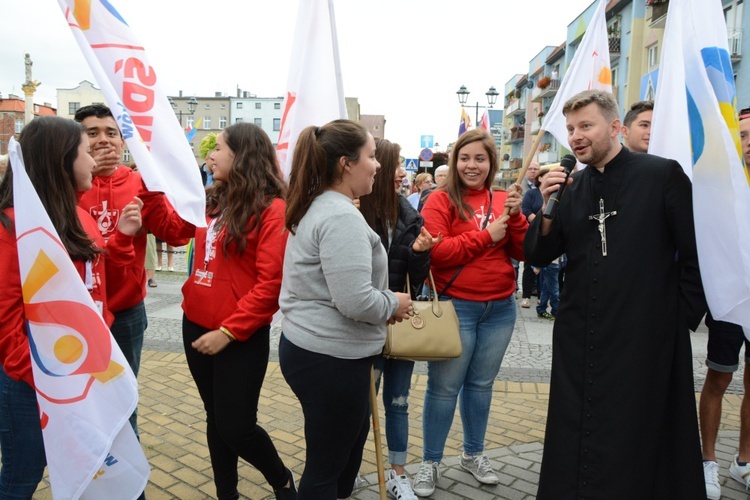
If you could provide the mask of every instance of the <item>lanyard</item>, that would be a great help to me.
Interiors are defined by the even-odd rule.
[[[212,252],[217,237],[216,230],[216,225],[218,217],[212,219],[208,226],[207,231],[205,247],[204,264],[204,269],[206,269],[212,257]]]
[[[85,266],[84,279],[86,287],[89,292],[92,292],[94,288],[93,285],[93,265],[91,260],[85,261]]]

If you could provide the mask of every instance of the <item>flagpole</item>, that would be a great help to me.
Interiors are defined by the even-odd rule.
[[[528,167],[533,159],[535,153],[546,131],[541,129],[533,143],[530,151],[526,158],[525,158],[515,183],[514,186],[520,186],[515,189],[519,189],[522,181],[526,174]],[[503,215],[509,215],[510,209],[509,207],[505,207]]]

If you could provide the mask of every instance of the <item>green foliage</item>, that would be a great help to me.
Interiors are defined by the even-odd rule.
[[[205,159],[209,152],[215,148],[217,135],[214,133],[210,133],[204,137],[199,146],[199,152],[201,158]]]

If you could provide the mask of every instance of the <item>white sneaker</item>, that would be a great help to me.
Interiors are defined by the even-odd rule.
[[[434,493],[436,486],[436,482],[440,476],[439,463],[429,461],[425,462],[422,462],[413,483],[413,492],[420,497],[426,497],[431,495]]]
[[[707,494],[707,498],[710,500],[719,500],[721,497],[721,489],[719,481],[719,466],[717,462],[708,460],[707,461],[703,461],[704,477]]]
[[[469,472],[481,483],[494,485],[499,483],[499,478],[493,469],[487,455],[466,456],[463,452],[460,457],[460,466]]]
[[[362,488],[368,486],[368,483],[360,473],[359,472],[355,478],[353,489],[353,490],[357,490]]]
[[[735,456],[730,466],[729,471],[731,477],[743,485],[746,489],[750,488],[750,463],[746,463],[743,467],[738,464],[738,455]]]
[[[398,500],[418,500],[412,489],[409,478],[405,475],[398,475],[393,469],[386,471],[386,485],[389,495]]]

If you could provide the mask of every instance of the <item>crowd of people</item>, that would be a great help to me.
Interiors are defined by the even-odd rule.
[[[354,490],[370,425],[369,387],[372,367],[384,398],[389,468],[385,477],[388,493],[401,500],[432,496],[438,485],[448,436],[458,405],[464,437],[458,464],[481,484],[498,485],[500,478],[484,449],[494,385],[516,324],[519,262],[524,262],[520,308],[529,307],[533,289],[539,297],[537,316],[554,321],[551,386],[538,498],[720,498],[715,444],[721,413],[721,398],[739,364],[739,348],[747,343],[739,326],[709,319],[708,374],[700,403],[700,431],[694,391],[689,329],[695,329],[707,312],[697,259],[690,181],[678,163],[647,154],[652,103],[636,103],[621,123],[612,94],[588,90],[571,98],[564,106],[572,152],[583,168],[568,176],[560,166],[531,165],[522,183],[505,190],[492,189],[499,164],[494,138],[479,128],[460,135],[444,167],[417,176],[413,196],[399,194],[405,176],[398,144],[373,137],[362,125],[346,119],[304,129],[297,142],[288,184],[282,179],[270,138],[255,124],[237,123],[220,132],[203,168],[213,181],[206,189],[206,228],[182,220],[162,193],[148,191],[137,171],[119,164],[124,140],[110,111],[104,104],[82,107],[73,121],[55,117],[37,118],[24,128],[19,139],[29,175],[66,248],[133,371],[138,374],[146,320],[144,296],[153,279],[154,262],[147,264],[147,250],[159,240],[178,247],[193,239],[194,260],[184,285],[182,332],[186,359],[205,409],[207,441],[218,499],[238,499],[238,458],[258,468],[278,499],[349,499]],[[0,300],[4,321],[0,331],[0,498],[30,498],[41,479],[46,462],[31,370],[14,231],[12,164],[0,183],[0,257],[9,273]],[[440,300],[452,300],[458,317],[462,354],[456,359],[429,362],[422,425],[422,461],[412,481],[406,471],[409,442],[409,397],[414,362],[381,357],[387,325],[408,319],[430,271]],[[268,362],[270,322],[279,308],[283,316],[279,358],[282,375],[298,399],[304,416],[306,464],[298,482],[258,420],[258,404]],[[739,451],[730,467],[731,477],[750,486],[750,405],[743,402]],[[750,118],[740,115],[744,156],[750,161]],[[564,182],[568,186],[550,218],[541,215]],[[137,436],[137,412],[129,420]]]

